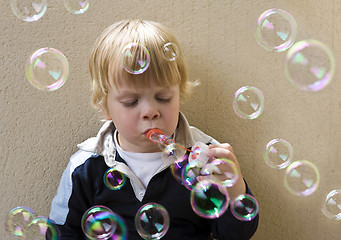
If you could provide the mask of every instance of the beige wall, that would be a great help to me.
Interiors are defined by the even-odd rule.
[[[341,87],[339,65],[341,61],[341,2],[336,0],[323,1],[313,0],[298,1],[244,0],[138,0],[122,1],[104,0],[92,1],[89,10],[81,15],[74,15],[66,11],[61,0],[50,1],[45,17],[33,23],[23,22],[14,16],[8,4],[3,3],[0,9],[0,113],[0,149],[1,153],[0,168],[0,191],[1,199],[0,222],[12,208],[22,205],[32,207],[39,215],[48,216],[51,201],[56,191],[62,172],[68,163],[68,159],[76,149],[76,144],[95,134],[101,125],[98,115],[89,105],[89,77],[87,63],[89,48],[102,30],[115,21],[127,18],[140,18],[162,22],[173,30],[183,46],[188,63],[191,78],[200,79],[202,83],[190,100],[181,106],[191,123],[223,142],[228,142],[233,146],[245,177],[259,202],[261,216],[259,228],[253,239],[339,239],[341,235],[341,223],[328,220],[320,210],[324,195],[333,189],[341,188],[341,133],[340,129],[341,111]],[[324,42],[331,47],[336,59],[336,74],[330,85],[322,91],[314,93],[302,92],[292,87],[284,77],[283,68],[285,53],[273,53],[266,51],[256,43],[253,33],[255,21],[264,10],[275,7],[285,9],[294,16],[298,24],[298,40],[313,38]],[[270,140],[277,137],[289,140],[295,151],[294,160],[309,159],[318,167],[322,180],[317,191],[309,197],[298,197],[291,194],[284,188],[283,181],[284,171],[272,169],[263,162],[263,149]],[[52,47],[64,52],[70,63],[70,77],[64,86],[57,91],[48,93],[33,88],[25,78],[24,63],[31,53],[42,47]],[[242,120],[234,113],[231,102],[234,92],[243,85],[252,85],[262,90],[265,97],[265,109],[262,115],[254,120]],[[0,239],[8,239],[4,231],[0,226]]]

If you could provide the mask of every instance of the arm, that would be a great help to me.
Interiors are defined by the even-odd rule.
[[[227,210],[220,218],[213,220],[212,227],[212,233],[213,237],[220,240],[227,239],[243,240],[250,239],[256,231],[257,227],[258,227],[259,215],[250,221],[241,221],[237,219],[233,216],[229,207]],[[229,144],[225,143],[223,144],[218,144],[210,145],[208,154],[207,154],[210,159],[219,158],[225,158],[230,160],[234,162],[236,166],[239,177],[236,183],[232,187],[226,188],[229,194],[230,202],[234,200],[238,196],[246,193],[251,194],[251,192],[243,178],[239,164],[233,152],[232,148]],[[221,174],[221,176],[217,176],[223,181],[225,177],[226,178],[224,174]],[[224,172],[224,169],[221,169],[221,172]],[[205,179],[204,175],[202,178]]]
[[[84,239],[84,235],[81,229],[81,219],[84,212],[88,209],[89,203],[89,190],[90,189],[86,190],[87,185],[82,176],[86,176],[86,171],[84,167],[78,167],[83,161],[79,163],[78,159],[71,159],[71,160],[67,167],[63,173],[57,192],[57,193],[52,202],[50,214],[49,218],[55,222],[57,226],[60,233],[60,240],[78,240]]]

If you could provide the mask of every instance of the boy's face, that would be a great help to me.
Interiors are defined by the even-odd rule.
[[[174,85],[170,87],[159,86],[152,82],[149,87],[132,88],[123,83],[116,88],[112,86],[109,90],[107,98],[108,111],[105,115],[108,120],[113,120],[115,126],[118,131],[118,140],[120,145],[123,150],[133,152],[156,152],[160,151],[159,147],[147,139],[146,135],[148,131],[153,128],[157,128],[163,131],[167,136],[171,136],[174,132],[177,126],[179,114],[180,100],[179,85]]]

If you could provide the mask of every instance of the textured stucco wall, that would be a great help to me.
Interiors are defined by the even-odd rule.
[[[245,177],[259,202],[261,216],[259,228],[253,239],[329,239],[339,239],[341,234],[341,223],[328,220],[321,212],[320,208],[324,195],[333,189],[341,189],[341,154],[339,145],[341,138],[340,124],[341,114],[340,74],[339,70],[341,46],[341,2],[334,0],[326,1],[308,0],[298,1],[242,0],[139,0],[117,1],[108,0],[92,1],[89,10],[81,15],[73,15],[64,8],[62,0],[50,1],[46,14],[38,22],[28,23],[17,19],[12,13],[7,0],[0,9],[0,113],[0,149],[1,153],[0,168],[0,191],[1,199],[0,222],[13,207],[20,206],[29,206],[40,215],[48,216],[51,201],[56,191],[62,172],[68,163],[68,159],[76,149],[76,144],[95,134],[101,125],[99,114],[89,105],[89,75],[87,65],[90,47],[99,33],[107,26],[120,19],[139,18],[162,22],[173,30],[181,43],[187,59],[191,78],[202,80],[192,98],[181,107],[191,123],[223,142],[228,142],[233,146]],[[312,38],[325,42],[332,50],[336,60],[336,74],[330,85],[320,92],[310,93],[300,91],[292,87],[283,75],[285,53],[268,53],[256,43],[253,32],[256,19],[264,10],[275,7],[281,8],[291,13],[296,19],[298,26],[297,40]],[[311,160],[320,170],[321,180],[319,188],[312,196],[298,197],[290,194],[283,186],[284,171],[271,169],[263,160],[263,149],[270,140],[277,137],[289,140],[295,151],[293,160]],[[65,85],[57,91],[48,93],[33,88],[25,78],[24,65],[27,58],[31,53],[42,47],[53,47],[64,53],[70,62],[70,76]],[[232,97],[236,90],[245,85],[252,85],[262,90],[265,97],[265,109],[262,115],[254,120],[241,120],[232,109]],[[0,239],[9,239],[4,230],[0,226]]]

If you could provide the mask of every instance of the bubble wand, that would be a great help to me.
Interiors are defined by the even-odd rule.
[[[190,152],[192,152],[192,150],[186,148],[178,144],[171,138],[166,136],[164,132],[162,130],[158,129],[150,129],[152,130],[148,131],[147,136],[148,140],[154,143],[162,145],[165,147],[167,147],[173,144],[186,150]]]

